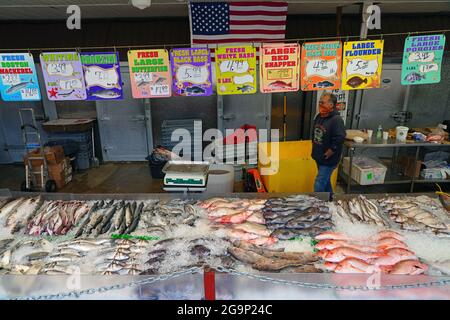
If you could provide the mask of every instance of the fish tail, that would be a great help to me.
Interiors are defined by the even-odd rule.
[[[367,85],[367,79],[366,77],[363,81],[363,83],[366,83]]]

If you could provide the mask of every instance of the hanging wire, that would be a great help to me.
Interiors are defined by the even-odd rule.
[[[120,45],[98,46],[93,46],[81,47],[75,48],[79,50],[100,49],[111,49],[115,48],[122,49],[127,49],[133,48],[137,49],[142,48],[159,48],[163,46],[165,48],[184,47],[193,45],[190,43],[184,43],[180,44],[157,44],[135,45]],[[359,39],[361,35],[354,35],[348,36],[340,36],[318,37],[302,38],[282,39],[278,39],[268,40],[267,43],[281,42],[284,43],[323,40],[346,39],[347,42],[350,39]],[[439,30],[432,30],[424,31],[408,32],[388,33],[384,34],[368,35],[365,40],[372,40],[368,37],[388,37],[392,36],[428,34],[436,33],[443,34],[450,32],[450,29],[441,29]],[[51,51],[60,50],[75,49],[72,47],[50,47],[45,48],[32,48],[28,50],[34,51]],[[8,48],[4,49],[0,48],[0,52],[3,51],[26,51],[27,49],[21,48]]]

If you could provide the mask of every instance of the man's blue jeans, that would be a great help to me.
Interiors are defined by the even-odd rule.
[[[333,172],[336,167],[336,165],[329,166],[325,165],[321,165],[317,164],[318,168],[318,174],[315,180],[314,188],[314,192],[330,192],[330,198],[333,192],[331,183],[330,179]]]

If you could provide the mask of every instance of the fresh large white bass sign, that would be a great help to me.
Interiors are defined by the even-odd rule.
[[[318,59],[312,59],[307,62],[306,68],[306,72],[308,77],[312,76],[316,76],[327,77],[335,76],[337,71],[338,67],[336,59],[332,60]]]
[[[178,81],[183,81],[190,82],[196,84],[202,84],[208,81],[209,76],[209,72],[208,67],[207,65],[201,67],[190,65],[181,65],[178,69],[176,73],[176,77]]]
[[[353,59],[348,62],[346,70],[347,74],[348,75],[359,74],[367,77],[375,74],[378,68],[378,63],[377,59],[368,60],[358,59]]]
[[[116,66],[112,68],[106,69],[96,66],[85,66],[85,75],[86,87],[89,88],[93,86],[97,86],[102,87],[106,89],[115,88],[120,88],[119,81],[119,76],[117,72],[117,68]]]
[[[246,73],[249,69],[249,65],[247,61],[238,61],[229,60],[225,61],[222,61],[220,65],[220,71],[223,73],[227,72],[240,73]]]

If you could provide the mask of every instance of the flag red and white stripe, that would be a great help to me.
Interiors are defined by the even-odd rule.
[[[266,42],[273,40],[283,40],[285,36],[286,22],[288,6],[287,2],[259,1],[233,1],[229,3],[229,31],[227,34],[201,35],[192,33],[192,27],[191,28],[191,43],[194,45],[205,45],[231,43]],[[190,14],[191,26],[192,26],[192,18]]]

